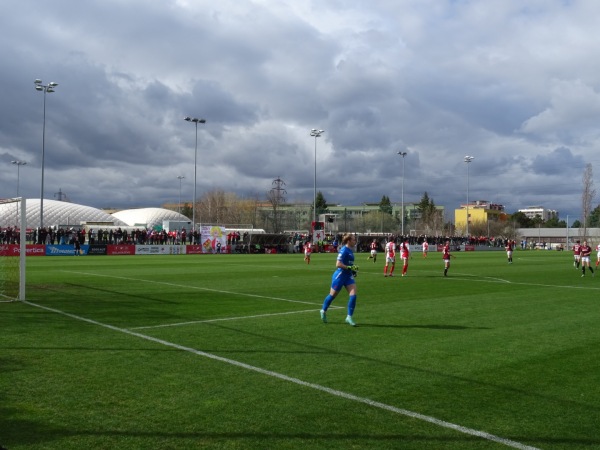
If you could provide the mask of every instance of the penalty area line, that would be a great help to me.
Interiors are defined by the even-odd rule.
[[[214,360],[295,384],[323,392],[348,400],[364,404],[418,420],[430,423],[437,426],[504,445],[521,450],[540,450],[540,449],[482,431],[466,427],[412,411],[396,407],[341,391],[317,384],[308,382],[276,372],[265,369],[220,356],[177,344],[137,332],[107,324],[52,308],[27,301],[22,302],[31,306],[114,331],[125,334],[172,348]]]

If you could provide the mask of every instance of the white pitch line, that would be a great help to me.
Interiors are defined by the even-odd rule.
[[[360,403],[408,417],[430,423],[440,427],[501,444],[521,450],[541,450],[537,448],[519,442],[504,438],[485,432],[466,427],[408,410],[396,407],[317,384],[308,382],[276,372],[265,369],[184,346],[129,330],[106,324],[59,310],[26,301],[22,301],[25,304],[88,323],[149,341],[235,366],[285,381],[324,392],[342,398]]]
[[[275,313],[256,315],[245,316],[231,317],[215,319],[204,320],[190,321],[177,323],[157,325],[151,326],[133,327],[128,329],[134,330],[160,328],[171,327],[214,322],[246,319],[285,315],[310,312],[313,313],[319,310],[311,309],[310,310],[294,311]],[[339,309],[344,308],[337,306],[331,306],[330,309]]]
[[[311,302],[287,299],[283,298],[265,296],[261,295],[230,291],[221,290],[195,286],[177,284],[173,283],[153,280],[141,279],[109,275],[104,275],[95,273],[91,273],[75,271],[64,271],[62,272],[84,275],[97,277],[101,277],[125,280],[128,281],[142,282],[189,289],[205,291],[226,294],[237,295],[247,297],[281,301],[311,305],[315,305],[315,302]]]

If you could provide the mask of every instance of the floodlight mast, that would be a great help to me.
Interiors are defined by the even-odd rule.
[[[469,164],[473,161],[474,157],[468,155],[464,157],[464,161],[467,165],[467,195],[466,216],[466,235],[468,241],[469,239]]]
[[[34,82],[36,90],[44,93],[43,100],[43,128],[42,145],[41,168],[41,182],[40,205],[40,229],[44,227],[43,218],[44,187],[44,174],[45,166],[44,168],[45,158],[45,133],[46,111],[46,94],[55,92],[54,88],[59,84],[55,82],[51,82],[46,85],[44,85],[41,79],[35,79]]]
[[[396,153],[403,157],[402,158],[402,182],[401,203],[401,212],[402,216],[401,223],[401,230],[402,236],[404,239],[404,222],[405,218],[404,205],[404,187],[405,161],[405,157],[407,154],[407,152],[398,151],[400,152]]]
[[[314,192],[313,215],[313,222],[316,226],[317,219],[316,210],[316,205],[317,191],[316,187],[317,173],[317,164],[316,160],[317,156],[317,138],[321,137],[321,135],[326,131],[315,129],[311,129],[310,136],[315,138],[314,153]]]
[[[196,225],[196,212],[197,190],[197,158],[198,136],[198,125],[199,123],[203,124],[206,123],[206,119],[186,116],[184,120],[195,124],[195,142],[194,165],[194,189],[193,208],[192,229],[194,232]]]

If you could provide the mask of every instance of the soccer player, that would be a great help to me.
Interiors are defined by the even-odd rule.
[[[338,254],[336,262],[336,269],[332,276],[332,281],[329,295],[325,299],[320,314],[323,322],[327,323],[326,311],[344,286],[349,294],[349,298],[347,306],[347,314],[345,322],[354,327],[356,325],[352,317],[356,304],[357,292],[355,280],[356,273],[358,268],[354,264],[354,254],[352,249],[356,244],[356,239],[353,234],[347,233],[342,238],[342,247]]]
[[[450,266],[450,260],[453,255],[450,254],[450,242],[448,241],[447,240],[442,250],[442,256],[444,263],[444,276],[447,276],[447,273]]]
[[[396,248],[395,243],[395,238],[391,237],[389,241],[387,242],[385,246],[386,262],[384,268],[384,277],[388,277],[388,266],[390,266],[389,276],[393,278],[393,274],[395,267],[395,252]]]
[[[370,245],[370,257],[369,255],[368,259],[373,259],[373,263],[377,262],[376,261],[377,254],[378,244],[376,239],[373,239],[372,243]]]
[[[307,241],[304,246],[304,259],[306,263],[306,264],[310,264],[311,255],[312,251],[312,243],[309,241]]]
[[[585,275],[586,265],[594,277],[594,274],[595,276],[593,269],[590,265],[590,256],[592,249],[587,243],[587,241],[584,241],[582,247],[581,245],[580,251],[582,271],[582,277],[586,276]]]
[[[577,270],[578,269],[581,261],[581,257],[580,252],[581,249],[580,240],[577,240],[575,244],[573,246],[574,262],[574,266]]]
[[[506,252],[509,265],[510,263],[511,265],[513,261],[512,257],[513,251],[513,242],[510,240],[508,240],[505,247]]]
[[[410,255],[410,251],[409,247],[408,240],[406,240],[400,244],[400,254],[403,261],[402,275],[403,277],[407,275],[408,263],[408,262]]]
[[[597,260],[595,265],[598,267],[600,263],[600,243],[599,243],[596,248],[597,254]]]
[[[429,245],[426,238],[422,244],[422,248],[423,258],[427,258]]]

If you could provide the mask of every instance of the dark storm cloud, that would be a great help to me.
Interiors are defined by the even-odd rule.
[[[39,197],[43,95],[33,89],[34,78],[60,83],[46,99],[46,197],[62,189],[76,202],[98,207],[158,206],[178,198],[179,176],[183,176],[183,198],[191,198],[195,147],[195,126],[182,119],[188,115],[207,119],[198,129],[198,193],[217,188],[243,196],[267,193],[276,177],[284,179],[289,201],[312,201],[315,139],[308,135],[312,127],[326,130],[317,143],[317,182],[328,201],[343,204],[379,201],[383,195],[400,202],[403,162],[397,151],[405,151],[405,201],[418,201],[425,191],[448,210],[447,217],[466,199],[466,155],[476,156],[469,167],[471,197],[505,204],[510,211],[536,203],[576,217],[582,166],[598,162],[600,108],[598,50],[594,44],[600,5],[593,2],[536,1],[525,6],[517,1],[458,2],[433,0],[361,1],[184,1],[155,2],[107,0],[38,2],[26,0],[12,3],[0,18],[0,57],[6,63],[0,77],[3,93],[0,111],[0,197],[12,196],[16,188],[15,158],[29,163],[21,169],[21,193],[31,197]]]

